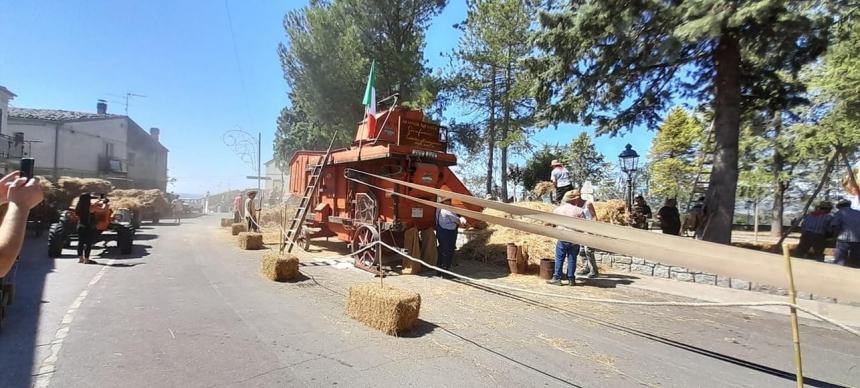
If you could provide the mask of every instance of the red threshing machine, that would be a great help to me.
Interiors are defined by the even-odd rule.
[[[423,112],[402,107],[395,107],[377,115],[376,128],[369,128],[366,119],[359,124],[354,141],[349,148],[325,151],[297,151],[289,161],[289,190],[292,195],[302,196],[302,201],[285,236],[291,250],[293,242],[298,242],[306,248],[310,238],[332,236],[349,243],[357,267],[375,272],[382,260],[382,249],[369,249],[357,252],[380,240],[395,246],[402,246],[404,232],[413,227],[422,230],[435,227],[435,208],[385,193],[374,186],[429,200],[436,200],[435,195],[381,181],[359,174],[349,176],[367,183],[359,183],[345,177],[349,170],[357,170],[450,191],[471,195],[469,191],[449,168],[457,163],[456,156],[447,152],[447,129],[425,121]],[[453,206],[479,211],[484,209],[454,200]]]

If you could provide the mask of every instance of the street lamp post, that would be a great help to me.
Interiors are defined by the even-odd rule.
[[[637,167],[639,155],[635,150],[633,150],[631,145],[627,144],[624,149],[619,155],[619,162],[621,170],[627,175],[627,196],[626,200],[628,209],[632,209],[633,197],[633,177],[638,168]]]
[[[224,144],[231,148],[235,154],[253,170],[256,170],[256,174],[257,186],[257,193],[261,209],[263,201],[263,194],[261,190],[262,171],[261,154],[261,132],[255,136],[241,129],[236,129],[225,132],[222,137]]]

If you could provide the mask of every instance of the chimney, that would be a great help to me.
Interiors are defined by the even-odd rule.
[[[150,134],[154,140],[158,142],[159,141],[160,133],[160,129],[158,128],[153,128],[150,128]]]
[[[103,115],[107,114],[107,103],[104,99],[99,99],[97,105],[97,113],[101,115]]]

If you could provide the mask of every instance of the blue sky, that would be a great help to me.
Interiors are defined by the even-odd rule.
[[[285,0],[224,1],[154,0],[133,2],[100,0],[72,0],[18,1],[0,0],[0,83],[18,95],[11,105],[22,107],[94,111],[97,99],[109,99],[109,112],[124,114],[123,95],[128,92],[147,96],[130,99],[129,115],[144,128],[160,127],[163,142],[170,150],[168,175],[178,180],[171,190],[184,193],[214,192],[256,185],[243,177],[254,173],[222,141],[223,132],[240,128],[252,133],[263,132],[263,161],[271,158],[276,119],[282,107],[286,105],[288,87],[283,79],[275,47],[284,39],[282,17],[289,10],[303,6],[306,2]],[[452,0],[444,12],[435,18],[429,30],[425,55],[429,68],[443,69],[448,63],[439,52],[448,52],[456,46],[459,34],[451,25],[465,19],[465,0]],[[653,133],[639,130],[621,137],[595,139],[598,149],[612,160],[628,142],[645,155]],[[557,129],[545,129],[532,140],[541,143],[567,143],[584,128],[564,124]]]

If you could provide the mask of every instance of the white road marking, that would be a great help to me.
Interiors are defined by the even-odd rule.
[[[75,313],[89,294],[89,290],[100,280],[111,264],[114,264],[112,259],[107,264],[98,271],[90,281],[87,286],[73,302],[63,317],[60,327],[57,331],[50,347],[51,351],[49,355],[41,363],[38,369],[37,377],[33,384],[33,387],[42,388],[46,387],[50,384],[52,376],[56,370],[55,366],[64,341],[69,333],[71,324],[74,319]]]

